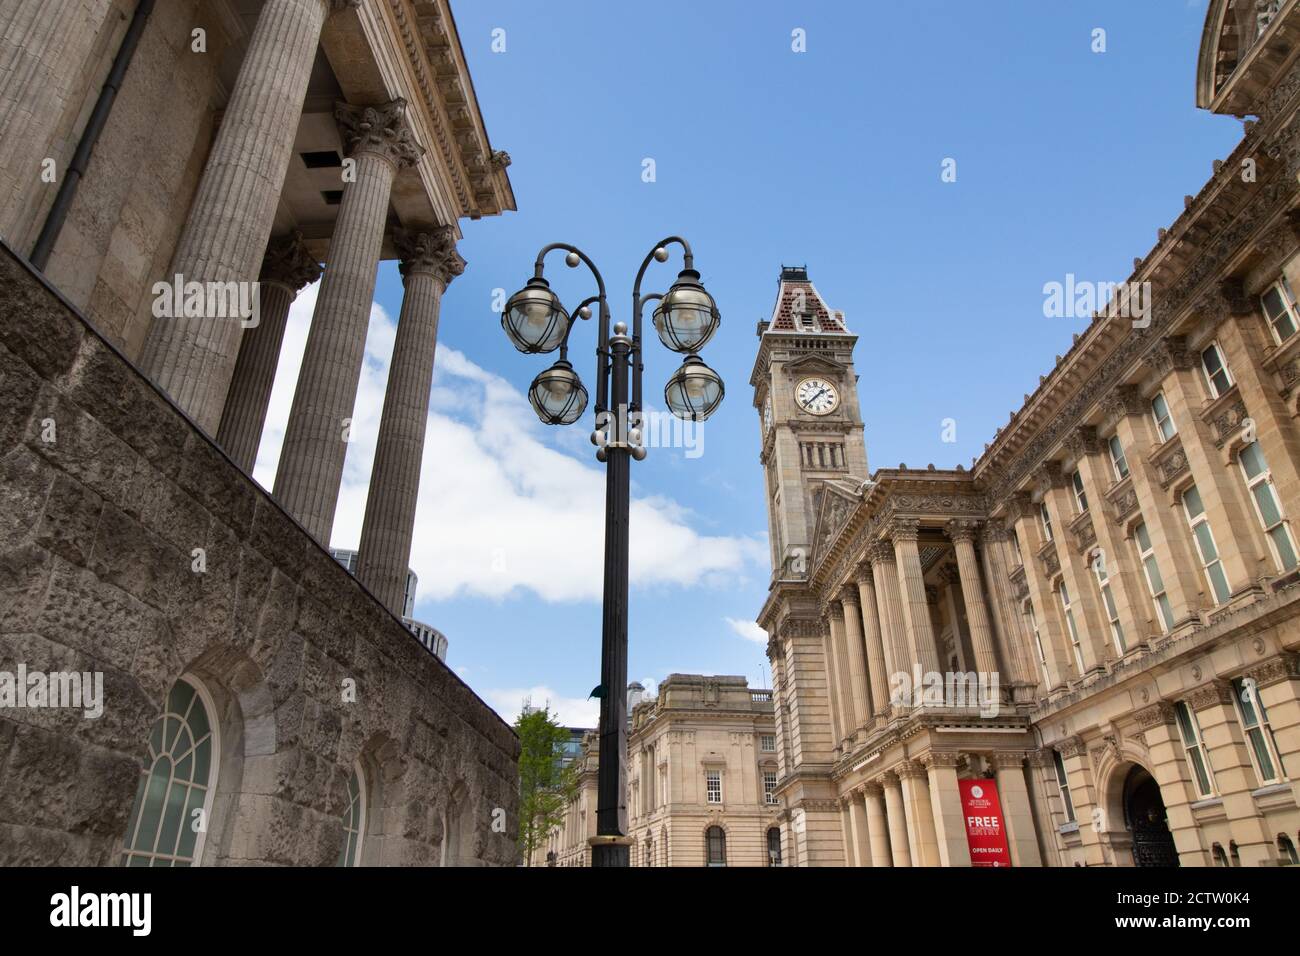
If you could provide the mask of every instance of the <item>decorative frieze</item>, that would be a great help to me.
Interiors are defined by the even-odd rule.
[[[1158,448],[1152,457],[1151,463],[1156,470],[1158,480],[1162,489],[1166,490],[1181,476],[1189,470],[1189,464],[1180,437],[1174,436]]]
[[[1055,543],[1049,540],[1039,551],[1037,555],[1043,568],[1044,574],[1049,580],[1060,571],[1060,562]]]
[[[1138,511],[1138,498],[1131,477],[1127,477],[1115,485],[1104,494],[1110,505],[1113,519],[1116,524],[1122,527],[1128,517]]]
[[[1201,710],[1216,704],[1231,705],[1233,697],[1231,685],[1227,681],[1219,680],[1214,680],[1186,694],[1186,699],[1193,710]]]
[[[1075,550],[1080,553],[1084,553],[1097,543],[1097,537],[1090,512],[1085,512],[1076,517],[1069,526],[1069,530],[1074,540]]]
[[[1270,686],[1283,681],[1300,679],[1300,655],[1288,652],[1284,652],[1257,665],[1247,672],[1247,676],[1254,680],[1256,687],[1261,688]]]
[[[1206,411],[1203,417],[1210,425],[1214,435],[1215,447],[1220,448],[1232,437],[1241,433],[1243,421],[1249,416],[1244,403],[1235,387],[1210,406]]]

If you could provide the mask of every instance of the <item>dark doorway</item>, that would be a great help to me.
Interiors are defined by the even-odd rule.
[[[1175,867],[1179,865],[1178,855],[1167,824],[1165,808],[1157,782],[1145,769],[1135,766],[1129,771],[1124,784],[1124,807],[1127,824],[1133,836],[1132,850],[1135,865],[1139,867]]]

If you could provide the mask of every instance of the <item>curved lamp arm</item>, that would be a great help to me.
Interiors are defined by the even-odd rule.
[[[561,249],[578,257],[590,270],[597,281],[598,295],[583,303],[599,302],[599,317],[597,359],[597,391],[594,412],[599,413],[606,410],[608,398],[607,374],[608,370],[608,344],[610,317],[604,280],[594,262],[580,249],[570,243],[556,242],[544,246],[536,256],[534,278],[543,278],[545,256],[554,250]],[[567,340],[573,324],[572,317],[565,338],[564,349],[560,358],[567,356]]]
[[[642,345],[642,308],[645,302],[662,298],[662,294],[653,294],[642,297],[640,290],[642,281],[648,267],[658,249],[674,244],[680,245],[683,250],[683,269],[693,269],[693,252],[688,241],[682,237],[674,235],[665,238],[654,245],[643,261],[636,275],[633,291],[633,373],[631,401],[631,410],[641,411],[642,405],[642,375],[644,367]]]

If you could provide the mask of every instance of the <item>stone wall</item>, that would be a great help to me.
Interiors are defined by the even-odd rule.
[[[516,859],[518,740],[505,724],[228,459],[91,326],[11,252],[0,246],[0,585],[0,671],[102,671],[105,712],[96,720],[75,709],[0,708],[0,864],[116,864],[147,750],[147,734],[171,684],[184,673],[200,680],[212,697],[221,731],[217,790],[201,863],[333,865],[342,844],[346,781],[356,763],[364,767],[369,789],[364,863],[436,864],[442,861],[511,865]],[[195,572],[196,549],[202,549],[207,570]],[[355,681],[355,702],[344,702],[348,680]]]

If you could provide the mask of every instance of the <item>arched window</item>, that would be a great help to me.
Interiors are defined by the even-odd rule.
[[[355,766],[349,777],[347,787],[347,801],[343,815],[344,837],[337,866],[345,867],[357,866],[361,857],[361,849],[366,823],[366,806],[364,776],[360,766]]]
[[[1293,865],[1300,865],[1300,857],[1297,853],[1296,847],[1287,834],[1279,834],[1277,842],[1280,857],[1284,864]]]
[[[767,849],[769,866],[781,866],[782,862],[781,855],[781,836],[779,827],[770,827],[767,832]]]
[[[1229,863],[1227,855],[1222,846],[1218,843],[1214,843],[1212,847],[1212,855],[1215,867],[1228,867]]]
[[[1241,863],[1239,849],[1235,841],[1230,841],[1229,846],[1229,854],[1232,867],[1240,867]]]
[[[650,867],[654,866],[654,845],[653,838],[648,836],[645,845],[645,866]]]
[[[726,866],[726,842],[725,833],[720,826],[711,826],[706,830],[707,862],[708,866]]]
[[[148,765],[143,769],[124,842],[123,866],[189,867],[200,861],[216,779],[216,764],[219,753],[217,730],[211,719],[213,708],[205,692],[188,678],[181,678],[171,687],[163,713],[157,718],[150,729]]]

